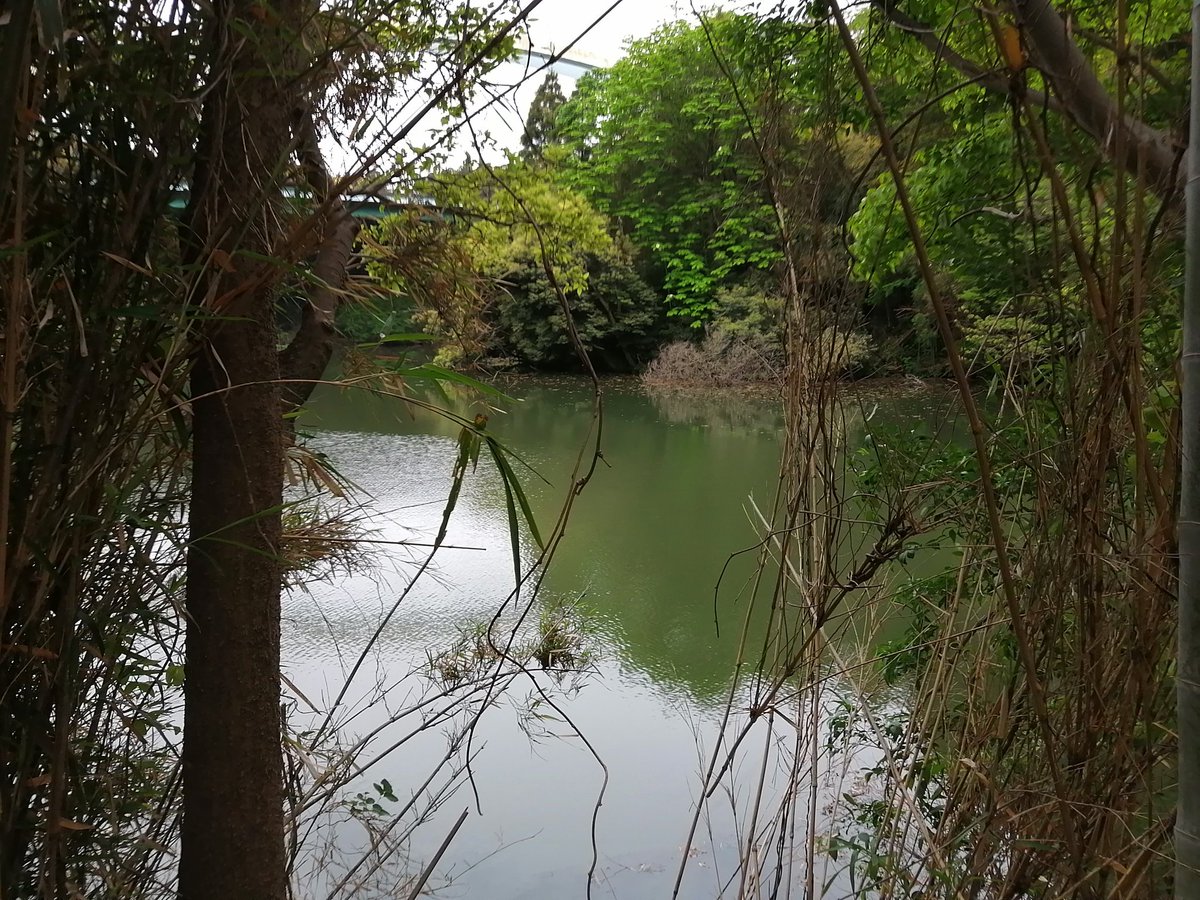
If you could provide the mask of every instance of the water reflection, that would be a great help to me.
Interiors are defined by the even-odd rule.
[[[730,676],[755,567],[755,553],[734,554],[759,540],[750,501],[770,510],[777,490],[782,416],[778,402],[750,396],[646,393],[635,381],[615,381],[604,385],[603,461],[575,506],[543,588],[544,598],[576,601],[600,656],[596,672],[566,708],[604,760],[612,779],[598,827],[601,882],[618,898],[668,897],[703,764],[697,746],[711,740]],[[317,396],[299,428],[315,433],[312,443],[371,497],[371,527],[381,544],[380,569],[292,594],[285,607],[285,657],[289,677],[312,698],[330,698],[369,634],[407,587],[426,550],[401,543],[429,541],[436,532],[449,488],[459,424],[436,413],[358,391],[328,389]],[[569,728],[549,725],[543,741],[532,744],[517,714],[514,706],[489,714],[474,777],[483,814],[470,817],[443,871],[453,896],[581,898],[592,849],[589,823],[603,773]],[[502,479],[482,459],[458,500],[446,542],[462,549],[445,549],[400,606],[369,661],[365,684],[399,683],[458,638],[464,626],[488,618],[515,586]],[[524,478],[535,515],[543,523],[555,522],[570,486],[572,468],[593,424],[590,384],[575,378],[510,382],[511,401],[456,394],[444,398],[460,415],[489,414],[491,431],[544,478]],[[715,873],[733,871],[734,820],[718,813],[711,819],[712,841],[687,862],[691,897],[716,897]],[[853,447],[867,419],[880,414],[926,428],[940,424],[945,408],[925,397],[848,405],[843,427]],[[380,768],[394,784],[407,785],[444,751],[444,741],[430,733]],[[435,821],[427,845],[414,845],[417,859],[433,851],[443,832]],[[751,621],[753,643],[765,624]],[[521,547],[522,559],[533,559],[532,547]]]
[[[781,405],[768,391],[715,393],[699,390],[656,388],[646,392],[660,421],[675,425],[684,425],[731,430],[740,430],[778,434],[784,425]]]

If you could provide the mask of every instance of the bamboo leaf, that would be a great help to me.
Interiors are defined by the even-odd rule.
[[[544,544],[537,526],[525,493],[504,454],[503,450],[494,438],[487,437],[487,443],[508,490],[510,485],[534,540],[539,549],[544,549]]]
[[[122,266],[146,277],[154,277],[154,273],[148,268],[116,254],[106,251],[102,251],[102,255]]]
[[[447,533],[450,519],[460,494],[468,466],[473,456],[477,456],[478,452],[476,445],[480,439],[472,427],[464,426],[460,432],[458,440],[458,451],[452,473],[452,484],[443,513],[439,530],[434,542],[435,547],[440,546]]]
[[[484,394],[501,399],[515,402],[513,398],[494,387],[471,377],[433,364],[428,363],[402,370],[400,373],[408,377],[427,379],[434,382],[444,381],[459,384],[470,387]]]
[[[378,343],[419,342],[426,342],[436,340],[434,336],[423,333],[416,332],[412,333],[396,333],[384,335],[379,339]]]
[[[510,545],[513,558],[515,583],[519,586],[521,577],[519,524],[516,504],[514,500],[514,492],[509,478],[505,471],[506,465],[497,451],[493,441],[489,438],[488,445],[500,469],[505,490],[509,529]]]
[[[482,441],[477,434],[472,446],[470,460],[473,473],[477,469],[479,453]],[[474,419],[474,427],[480,431],[486,429],[488,419],[487,415],[477,414]]]

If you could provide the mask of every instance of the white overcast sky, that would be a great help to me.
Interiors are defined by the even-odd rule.
[[[646,37],[664,23],[693,17],[690,0],[623,0],[620,4],[576,43],[571,52],[589,61],[610,64],[620,58],[628,40]],[[613,0],[545,0],[530,17],[529,35],[535,49],[561,51],[611,6]],[[538,74],[523,82],[513,95],[505,110],[491,110],[478,119],[478,130],[490,132],[498,145],[484,154],[494,162],[500,161],[504,149],[517,150],[524,116],[544,75]],[[523,61],[502,66],[496,73],[496,80],[509,83],[521,82],[528,70],[528,63]],[[570,95],[575,80],[570,71],[557,67],[564,92]],[[466,138],[456,144],[455,159],[472,149],[471,140]],[[697,0],[697,9],[711,6],[711,0]]]
[[[645,37],[663,22],[691,16],[688,0],[623,0],[612,13],[580,42],[579,49],[612,59],[618,57],[625,39]],[[611,4],[611,0],[545,0],[532,15],[531,35],[536,45],[561,47],[567,44]]]
[[[620,58],[627,40],[647,37],[663,23],[693,17],[690,0],[623,0],[620,4],[578,42],[572,51],[591,62],[610,64]],[[494,163],[502,162],[505,150],[518,150],[525,115],[544,74],[528,74],[545,61],[524,59],[518,62],[506,63],[493,72],[488,80],[501,86],[518,85],[507,97],[502,108],[496,105],[474,118],[477,135],[490,134],[495,142],[484,149],[484,156]],[[561,51],[612,4],[612,0],[544,0],[530,17],[529,35],[535,49]],[[339,172],[352,171],[356,166],[357,153],[354,148],[331,135],[324,143],[328,158]],[[473,138],[464,131],[456,138],[450,157],[455,164],[466,155],[475,155]],[[434,114],[428,124],[432,131],[418,127],[410,139],[411,144],[426,144],[436,129]],[[569,95],[574,86],[573,72],[557,67],[563,90]],[[697,0],[697,9],[712,6],[713,0]]]

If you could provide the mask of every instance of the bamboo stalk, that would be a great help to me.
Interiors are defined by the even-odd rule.
[[[1200,0],[1193,0],[1190,138],[1186,192],[1185,275],[1181,364],[1182,386],[1182,438],[1181,493],[1178,535],[1179,542],[1177,702],[1178,754],[1178,805],[1175,828],[1176,875],[1174,896],[1180,900],[1200,897],[1200,88],[1200,55],[1196,43],[1200,36]]]
[[[5,302],[2,373],[0,377],[0,627],[3,623],[9,602],[8,581],[9,535],[14,434],[20,394],[18,361],[20,357],[23,333],[25,286],[25,254],[21,245],[24,239],[23,220],[25,214],[24,203],[23,178],[18,167],[14,191],[12,244],[19,249],[13,255],[11,279]],[[20,163],[23,158],[23,153],[17,148],[14,153]]]
[[[1049,716],[1044,687],[1017,594],[996,492],[985,426],[971,387],[912,202],[908,193],[902,167],[895,151],[885,116],[853,36],[837,3],[829,7],[871,113],[909,232],[918,265],[969,423],[980,474],[980,481],[992,542],[996,552],[1004,596],[1013,633],[1043,742],[1068,848],[1077,864],[1081,859],[1079,840],[1057,753],[1057,744]]]

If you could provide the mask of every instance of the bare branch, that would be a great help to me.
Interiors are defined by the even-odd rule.
[[[280,354],[281,394],[285,414],[295,411],[307,400],[332,357],[335,338],[335,316],[343,296],[358,226],[340,197],[328,197],[333,183],[320,150],[316,127],[310,109],[299,114],[296,129],[296,153],[306,180],[327,211],[324,234],[313,268],[313,283],[309,290],[299,329],[289,344]]]
[[[1051,88],[1049,96],[1027,90],[1027,102],[1064,114],[1093,139],[1104,154],[1112,159],[1121,146],[1124,158],[1112,160],[1133,175],[1138,172],[1140,160],[1155,191],[1167,201],[1182,197],[1184,174],[1181,164],[1186,148],[1184,143],[1136,118],[1119,115],[1116,104],[1077,45],[1071,30],[1049,0],[1010,0],[1018,17],[1032,65],[1042,73]],[[910,35],[940,59],[993,92],[1009,94],[1014,88],[1014,82],[1002,72],[992,72],[951,49],[937,30],[902,13],[891,0],[874,0],[873,5],[896,27]],[[1118,128],[1124,132],[1122,141],[1118,139]]]

